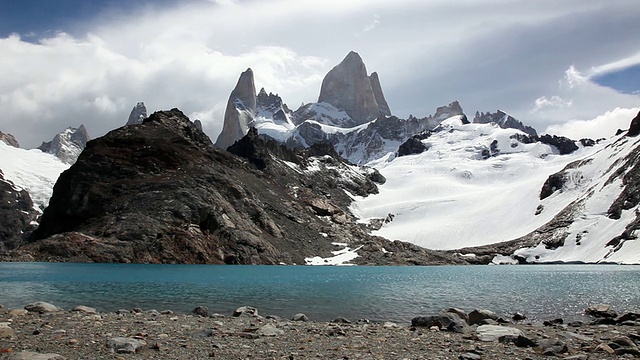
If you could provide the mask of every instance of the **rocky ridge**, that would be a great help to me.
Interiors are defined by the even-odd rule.
[[[498,124],[502,128],[511,128],[520,130],[534,137],[538,136],[537,131],[533,128],[529,126],[525,125],[521,122],[505,112],[501,110],[497,110],[495,113],[487,112],[486,113],[480,112],[476,112],[473,120],[471,121],[474,123],[480,123],[484,124],[489,123],[494,123]]]
[[[138,102],[133,108],[126,123],[126,125],[137,125],[142,123],[147,117],[147,110],[145,105],[144,102]]]
[[[15,148],[20,148],[20,146],[18,142],[12,134],[6,134],[0,131],[0,141],[1,141],[10,146],[17,147]]]
[[[44,142],[37,148],[46,153],[53,154],[65,163],[69,164],[73,164],[85,147],[90,138],[90,137],[84,125],[81,125],[77,128],[69,127],[57,135],[49,142]]]
[[[218,149],[178,109],[155,113],[138,126],[124,126],[90,142],[75,164],[61,175],[31,243],[20,247],[18,253],[28,253],[40,260],[114,262],[175,263],[277,264],[305,264],[305,258],[316,256],[331,258],[338,241],[358,250],[357,264],[428,264],[465,263],[450,255],[368,235],[363,226],[358,224],[346,208],[351,200],[343,189],[362,196],[378,190],[372,180],[382,181],[373,171],[358,169],[328,155],[317,157],[294,152],[279,144],[265,142],[253,132],[237,144],[235,151],[248,160]],[[318,155],[324,151],[317,145]]]
[[[10,181],[5,179],[2,170],[0,170],[0,217],[2,220],[0,223],[0,251],[5,251],[14,249],[25,243],[35,228],[34,222],[40,214],[34,209],[34,205],[27,191],[16,189],[15,185]]]

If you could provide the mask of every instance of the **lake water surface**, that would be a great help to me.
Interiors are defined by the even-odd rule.
[[[103,312],[138,307],[145,309],[170,310],[185,313],[200,305],[207,306],[210,311],[228,315],[238,306],[249,305],[257,307],[261,315],[271,314],[286,317],[301,312],[313,320],[327,321],[341,316],[351,319],[365,318],[380,321],[408,322],[415,316],[431,314],[448,307],[459,307],[469,311],[475,308],[486,308],[505,316],[517,311],[539,320],[561,317],[568,319],[580,317],[585,307],[594,303],[610,303],[619,311],[640,309],[640,266],[592,265],[478,266],[401,267],[338,267],[270,266],[178,265],[39,263],[0,263],[0,304],[13,308],[20,308],[32,301],[46,301],[67,309],[80,305],[92,306]]]

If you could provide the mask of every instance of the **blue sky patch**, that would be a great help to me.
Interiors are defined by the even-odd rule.
[[[638,64],[619,70],[595,76],[591,80],[600,85],[609,87],[621,93],[628,94],[640,94],[640,64]]]

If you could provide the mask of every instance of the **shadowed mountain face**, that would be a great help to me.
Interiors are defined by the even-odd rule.
[[[303,264],[305,257],[330,256],[335,247],[331,242],[344,242],[353,247],[362,246],[357,262],[365,264],[424,264],[445,263],[458,260],[411,245],[370,236],[346,209],[351,199],[342,189],[364,196],[378,189],[371,179],[379,181],[380,177],[374,170],[359,170],[329,156],[315,158],[288,150],[275,142],[264,142],[253,130],[233,147],[242,158],[214,147],[209,138],[178,110],[154,113],[139,126],[124,126],[90,142],[75,164],[61,175],[54,188],[54,193],[31,243],[21,248],[39,259],[74,261],[174,263]],[[273,155],[290,160],[284,162]]]

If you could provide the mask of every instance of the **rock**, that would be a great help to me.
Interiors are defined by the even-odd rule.
[[[28,239],[35,228],[32,224],[37,220],[39,213],[35,208],[31,197],[27,191],[18,187],[12,182],[4,177],[2,170],[0,170],[0,220],[0,251],[12,250],[28,242]]]
[[[566,331],[561,333],[562,336],[569,339],[574,339],[579,340],[585,342],[589,342],[593,341],[593,338],[589,337],[588,336],[572,332]]]
[[[81,125],[77,128],[69,127],[58,134],[54,136],[53,140],[49,142],[44,142],[37,148],[40,150],[54,155],[67,164],[74,164],[80,154],[85,149],[87,142],[91,139],[84,125]]]
[[[297,313],[299,314],[296,314],[292,317],[292,321],[300,321],[305,322],[309,321],[308,317],[305,314],[301,313]]]
[[[512,320],[517,321],[521,321],[527,319],[527,318],[524,314],[517,312],[512,315]]]
[[[144,102],[138,102],[133,108],[130,114],[127,122],[126,125],[138,125],[143,123],[144,119],[148,118],[147,117],[147,110],[145,105]]]
[[[471,352],[467,352],[459,355],[458,359],[461,360],[478,360],[482,359],[481,355]]]
[[[203,317],[209,317],[209,311],[207,307],[205,306],[198,306],[191,311],[192,314]]]
[[[202,122],[198,119],[197,119],[193,121],[194,125],[198,130],[203,131]]]
[[[400,145],[397,152],[399,157],[408,155],[417,154],[424,152],[427,148],[420,140],[414,137],[412,137]]]
[[[637,116],[631,121],[629,129],[626,135],[627,136],[634,137],[640,134],[640,111]]]
[[[562,358],[565,360],[588,360],[589,358],[589,356],[585,354],[578,354],[574,355]]]
[[[245,316],[258,316],[258,311],[255,307],[247,306],[237,308],[233,313],[232,316],[236,317]]]
[[[278,329],[275,325],[269,324],[265,324],[267,325],[262,326],[256,333],[261,336],[275,337],[276,336],[283,335],[284,331],[280,329]]]
[[[630,313],[626,313],[616,318],[616,322],[618,323],[622,323],[628,321],[635,321],[639,319],[640,319],[640,313],[636,312],[628,312]]]
[[[331,321],[334,323],[343,324],[350,324],[351,322],[351,321],[343,317],[338,317]]]
[[[0,358],[0,359],[5,360],[65,360],[61,355],[51,353],[47,354],[42,354],[34,352],[26,351],[22,351],[17,353],[11,353]]]
[[[72,309],[73,312],[81,312],[87,314],[97,314],[96,309],[87,306],[79,305]]]
[[[160,314],[165,315],[172,315],[175,313],[171,310],[166,309],[168,310],[164,310],[160,312]]]
[[[318,101],[318,103],[328,103],[345,112],[355,121],[354,125],[358,125],[366,123],[388,112],[388,105],[383,104],[382,109],[376,100],[376,96],[369,76],[362,58],[355,52],[351,51],[344,59],[341,63],[336,66],[327,74],[323,80]],[[379,90],[378,98],[384,100],[377,73],[373,78],[376,88],[377,93]]]
[[[484,320],[488,319],[496,321],[498,320],[498,315],[491,311],[490,310],[476,309],[469,313],[468,318],[468,324],[470,325],[481,324]]]
[[[148,310],[144,313],[154,318],[160,316],[160,312],[154,309],[150,309],[152,310]]]
[[[10,327],[8,323],[0,323],[0,339],[11,339],[15,338],[16,334],[16,331]]]
[[[430,328],[434,326],[441,330],[445,330],[454,332],[459,333],[464,333],[466,329],[466,324],[458,315],[454,313],[447,312],[435,315],[429,316],[425,316],[417,317],[413,318],[411,323],[413,327],[423,327]]]
[[[9,317],[24,316],[28,314],[28,311],[24,309],[13,309],[8,312]]]
[[[249,129],[249,125],[256,115],[257,107],[256,89],[252,70],[250,68],[241,74],[236,86],[230,96],[227,105],[223,124],[223,128],[216,141],[215,146],[225,150],[236,141],[245,136]]]
[[[612,340],[612,343],[614,343],[620,346],[627,347],[634,347],[637,345],[636,344],[633,340],[626,336],[618,336]]]
[[[384,96],[377,72],[373,72],[369,77],[374,95],[377,104],[381,115],[387,116],[391,116],[391,111],[387,102]]]
[[[20,148],[20,146],[18,142],[12,134],[7,134],[0,131],[0,142],[3,142],[8,145],[16,148]]]
[[[551,135],[545,134],[540,137],[539,141],[545,144],[551,145],[555,147],[558,151],[560,155],[570,154],[579,149],[573,140],[562,136]]]
[[[117,353],[134,353],[141,348],[146,345],[146,341],[138,340],[133,338],[119,337],[115,337],[107,340],[106,346],[111,349],[112,349]]]
[[[196,332],[191,335],[193,338],[205,338],[212,337],[215,335],[215,331],[212,329],[203,329],[201,330]]]
[[[595,353],[602,352],[604,352],[608,354],[613,355],[615,354],[615,350],[612,349],[609,345],[602,343],[596,346],[594,350]]]
[[[124,309],[120,309],[115,312],[115,313],[119,315],[123,315],[130,314],[131,312],[130,310]]]
[[[494,123],[503,128],[511,128],[520,130],[526,133],[531,136],[536,137],[537,133],[535,129],[529,126],[524,125],[522,122],[514,118],[510,115],[501,110],[498,110],[494,113],[490,113],[476,112],[475,116],[472,122],[475,123],[484,123],[482,124]]]
[[[468,314],[463,310],[459,308],[449,308],[444,311],[447,313],[451,313],[455,314],[467,323],[468,323]]]
[[[480,341],[490,342],[499,340],[500,337],[505,336],[513,336],[515,339],[519,336],[524,336],[523,332],[519,329],[510,327],[495,325],[481,325],[475,331],[477,336]]]
[[[611,305],[605,304],[597,304],[589,306],[585,309],[585,313],[588,315],[599,318],[601,317],[608,318],[613,318],[617,317],[617,312],[613,309]]]
[[[564,320],[560,318],[556,318],[558,319],[548,320],[543,321],[543,325],[546,326],[551,326],[563,324]]]
[[[63,310],[52,304],[45,302],[40,301],[38,302],[31,303],[25,306],[24,309],[30,312],[44,313],[53,312],[57,312]]]
[[[569,350],[566,344],[559,340],[555,340],[545,339],[540,342],[538,346],[540,350],[544,355],[549,356],[560,356],[560,355],[568,352]]]

